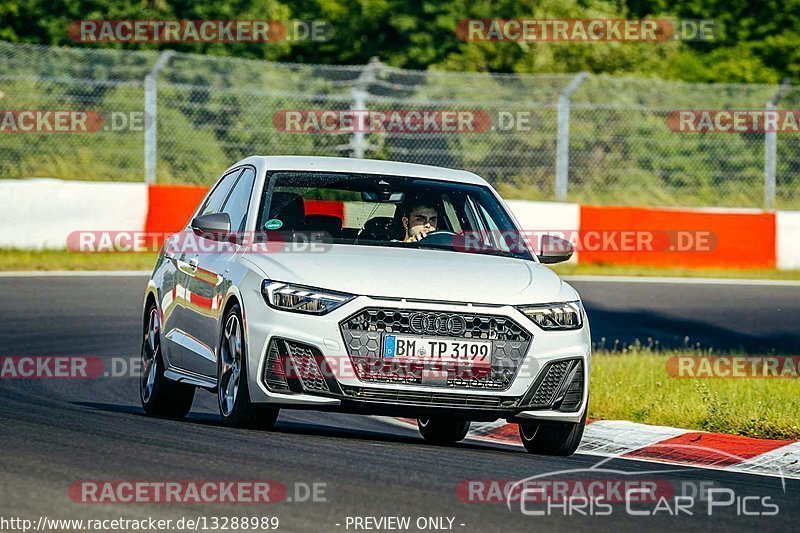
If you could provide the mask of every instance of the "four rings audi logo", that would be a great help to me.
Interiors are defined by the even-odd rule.
[[[466,330],[466,322],[463,317],[456,315],[418,312],[410,314],[409,324],[412,331],[418,334],[461,336]]]

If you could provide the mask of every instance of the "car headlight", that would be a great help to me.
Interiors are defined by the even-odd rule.
[[[261,292],[266,302],[272,307],[286,311],[319,315],[326,314],[344,304],[355,297],[354,295],[310,287],[269,280],[265,280],[262,284]]]
[[[517,308],[541,328],[545,330],[571,330],[580,329],[583,324],[583,307],[580,301],[538,305],[521,306]]]

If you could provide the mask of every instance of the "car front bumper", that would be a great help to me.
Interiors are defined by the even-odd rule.
[[[566,422],[579,422],[585,412],[588,394],[591,353],[589,328],[585,318],[582,329],[567,331],[543,331],[514,307],[398,300],[360,296],[325,316],[314,316],[277,310],[268,306],[258,291],[241,295],[244,299],[249,388],[252,402],[291,408],[325,410],[417,418],[445,413],[473,420],[526,419]],[[509,320],[530,337],[510,379],[495,388],[477,388],[440,383],[434,384],[366,380],[356,367],[359,360],[353,349],[353,338],[342,326],[348,319],[368,309],[460,314]],[[267,385],[267,370],[274,367],[275,348],[288,341],[292,346],[303,345],[309,349],[303,352],[303,368],[297,381],[288,389]],[[568,390],[572,391],[569,409],[558,408]],[[312,379],[304,380],[315,361],[321,373],[311,369]],[[544,383],[547,387],[542,394],[535,396]],[[299,361],[292,352],[292,363]],[[286,344],[279,352],[290,349]]]

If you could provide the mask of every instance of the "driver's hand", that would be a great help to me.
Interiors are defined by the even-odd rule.
[[[435,230],[436,229],[426,230],[423,229],[419,234],[415,235],[411,235],[404,240],[403,242],[417,242],[424,238],[430,233],[434,232]]]

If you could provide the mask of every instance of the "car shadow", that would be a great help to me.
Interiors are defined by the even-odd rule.
[[[73,402],[71,404],[100,411],[139,416],[151,419],[210,427],[218,427],[226,431],[247,434],[272,433],[332,438],[400,444],[413,444],[431,446],[423,441],[421,436],[411,435],[412,430],[408,430],[410,434],[406,435],[365,429],[345,428],[309,422],[301,422],[278,419],[275,427],[268,431],[255,429],[239,428],[228,428],[223,426],[218,415],[207,413],[191,413],[183,419],[147,415],[140,406],[93,402]],[[467,442],[460,442],[455,445],[457,448],[519,454],[521,450],[499,444]],[[387,431],[398,428],[387,424]]]

